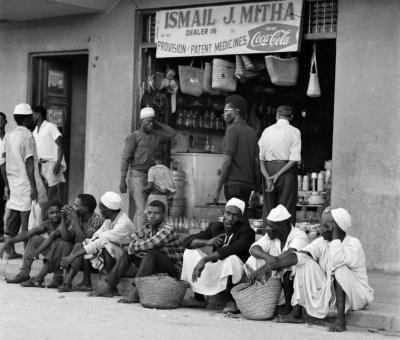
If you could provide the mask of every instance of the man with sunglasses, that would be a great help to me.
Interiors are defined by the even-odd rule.
[[[249,251],[251,255],[246,264],[246,269],[248,276],[254,271],[266,264],[272,264],[279,258],[290,252],[295,252],[305,247],[309,242],[308,236],[300,229],[293,227],[290,221],[291,215],[283,205],[279,205],[271,210],[267,218],[266,234],[254,243],[251,247]],[[291,300],[293,293],[293,272],[291,266],[273,272],[272,276],[280,279],[282,283],[284,298],[281,298],[277,305],[284,305],[284,309],[280,310],[280,314],[285,315],[291,312]]]
[[[203,231],[189,236],[183,241],[183,245],[186,249],[183,256],[183,262],[181,279],[189,282],[195,295],[195,299],[200,301],[204,299],[203,295],[209,296],[224,292],[230,300],[224,309],[224,313],[234,312],[239,312],[229,292],[233,285],[240,282],[244,273],[243,268],[243,264],[247,259],[249,255],[248,251],[255,238],[255,234],[248,224],[243,223],[242,217],[245,207],[245,202],[236,198],[232,198],[227,202],[223,218],[223,222],[213,222]],[[206,246],[212,246],[212,254],[206,255],[201,249]]]
[[[252,191],[257,189],[258,184],[261,180],[260,168],[258,154],[258,138],[255,130],[247,124],[245,120],[247,115],[247,104],[244,98],[238,95],[231,95],[226,98],[223,117],[228,127],[226,130],[223,142],[223,149],[222,154],[226,155],[221,169],[221,173],[217,184],[215,193],[213,195],[213,201],[218,202],[223,185],[224,187],[224,193],[226,200],[236,197],[244,201],[247,206]]]
[[[365,254],[362,246],[359,240],[346,233],[351,226],[351,216],[344,208],[338,208],[325,211],[322,217],[322,223],[320,231],[321,236],[298,252],[290,252],[281,257],[277,258],[274,263],[266,264],[251,275],[251,279],[264,281],[271,276],[271,271],[295,265],[294,291],[292,299],[293,310],[289,315],[278,318],[279,322],[302,323],[302,306],[306,309],[308,315],[318,318],[325,318],[332,307],[337,309],[337,320],[330,326],[329,330],[335,332],[341,332],[346,330],[346,324],[345,315],[348,310],[360,310],[373,301],[373,290],[368,284]]]

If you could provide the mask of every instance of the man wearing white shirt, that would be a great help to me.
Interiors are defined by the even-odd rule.
[[[341,332],[346,330],[346,324],[345,315],[348,310],[360,310],[373,301],[373,290],[368,283],[365,254],[362,245],[358,239],[347,234],[348,230],[351,226],[351,216],[344,208],[324,210],[320,232],[321,236],[297,252],[290,252],[278,258],[272,263],[266,264],[253,273],[252,279],[259,280],[265,280],[271,275],[272,271],[291,266],[296,265],[292,302],[293,310],[288,316],[278,318],[277,322],[303,323],[301,309],[305,308],[308,315],[318,318],[325,318],[333,307],[337,309],[337,321],[331,325],[329,330],[335,332]]]
[[[0,242],[4,242],[4,221],[5,205],[6,203],[3,197],[4,195],[4,189],[5,185],[3,180],[1,176],[0,177]],[[0,113],[0,160],[5,151],[4,146],[5,131],[5,127],[7,123],[7,121],[5,113],[1,112]]]
[[[260,150],[261,171],[265,179],[266,187],[264,194],[264,199],[267,215],[275,207],[279,204],[285,205],[291,215],[291,221],[295,224],[296,214],[297,192],[297,165],[301,160],[301,135],[300,131],[289,123],[293,116],[293,109],[291,106],[283,105],[277,108],[276,113],[277,122],[265,129],[258,143]]]
[[[266,234],[254,243],[251,247],[249,251],[251,255],[246,263],[245,269],[250,277],[251,272],[255,271],[267,263],[271,264],[278,258],[289,252],[294,252],[303,248],[309,243],[308,236],[301,230],[292,226],[290,222],[291,215],[283,205],[278,205],[276,208],[272,209],[267,217],[267,221]],[[274,272],[272,276],[281,279],[283,290],[283,295],[279,301],[278,305],[284,304],[284,308],[281,313],[288,314],[291,310],[291,300],[293,293],[293,272],[290,266]]]
[[[33,119],[36,125],[33,134],[36,144],[40,167],[40,173],[46,183],[48,196],[49,200],[61,200],[60,183],[65,181],[64,173],[66,170],[66,164],[63,155],[62,136],[56,125],[46,120],[47,112],[45,108],[41,106],[37,106],[32,108],[33,114]]]

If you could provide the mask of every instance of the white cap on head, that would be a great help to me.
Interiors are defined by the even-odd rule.
[[[119,210],[121,207],[121,203],[122,199],[121,198],[118,194],[114,192],[108,191],[101,196],[100,200],[103,205],[112,210]]]
[[[335,209],[332,209],[330,212],[334,220],[339,227],[345,232],[351,227],[352,220],[351,216],[348,212],[348,211],[343,208],[339,208]]]
[[[274,222],[277,222],[286,220],[290,218],[292,216],[291,215],[286,208],[286,207],[281,204],[279,204],[279,205],[271,210],[267,217],[267,220]]]
[[[21,103],[16,105],[14,110],[14,114],[19,115],[29,115],[33,114],[33,112],[30,105],[26,103]]]
[[[245,202],[237,198],[232,198],[226,203],[226,207],[230,206],[234,206],[240,209],[243,215],[245,208]]]
[[[148,118],[155,117],[155,112],[153,108],[149,107],[144,107],[146,108],[142,108],[140,112],[140,119],[144,119]]]

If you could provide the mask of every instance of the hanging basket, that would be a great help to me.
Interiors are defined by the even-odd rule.
[[[178,280],[167,275],[163,275],[155,275],[144,277],[135,278],[134,280],[139,296],[141,305],[146,308],[169,309],[178,308],[181,303],[189,285],[186,281]]]
[[[237,82],[235,76],[235,63],[222,59],[214,58],[212,64],[212,88],[215,90],[219,90],[229,92],[235,92],[236,90]]]
[[[232,288],[231,293],[240,311],[245,318],[255,320],[266,320],[273,317],[282,289],[280,280],[276,278],[269,278],[265,285],[257,281],[253,284],[245,283],[240,284]]]
[[[183,65],[179,65],[178,69],[179,71],[179,80],[180,88],[182,93],[198,97],[203,94],[204,71],[203,69],[192,66],[193,62],[189,66]]]
[[[299,73],[299,63],[297,57],[286,59],[281,58],[274,56],[269,55],[265,57],[265,62],[272,84],[280,86],[296,86]]]

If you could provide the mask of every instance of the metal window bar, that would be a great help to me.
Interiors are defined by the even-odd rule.
[[[307,30],[304,34],[317,34],[332,33],[336,33],[337,23],[337,0],[309,0],[305,3],[308,8],[305,13],[307,13],[305,20]]]
[[[142,42],[145,43],[154,43],[155,41],[155,13],[151,14],[147,14],[143,16],[143,29]]]

